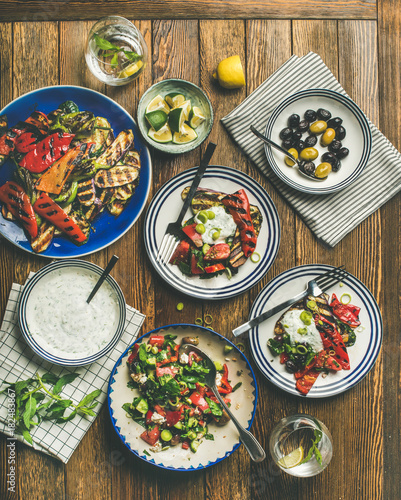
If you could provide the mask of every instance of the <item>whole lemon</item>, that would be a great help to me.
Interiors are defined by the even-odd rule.
[[[245,86],[245,77],[243,69],[239,55],[235,55],[222,60],[218,65],[216,73],[213,74],[213,77],[218,80],[220,85],[225,88],[229,89],[233,89],[240,88]]]

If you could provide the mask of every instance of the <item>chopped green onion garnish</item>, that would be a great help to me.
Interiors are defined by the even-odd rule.
[[[237,343],[236,346],[241,352],[244,352],[245,350],[245,345],[242,343]]]
[[[204,321],[206,325],[211,325],[213,321],[213,317],[209,314],[206,314],[204,318]]]
[[[253,263],[258,263],[260,261],[261,257],[259,253],[258,252],[254,252],[252,253],[250,258]]]
[[[184,304],[181,302],[177,304],[176,308],[178,311],[182,311],[184,307]]]
[[[225,270],[225,274],[227,275],[227,279],[231,279],[232,277],[232,273],[230,268],[226,267]]]
[[[351,295],[348,293],[344,293],[340,298],[340,302],[345,305],[349,304],[351,301]],[[346,301],[343,300],[346,299]]]
[[[203,321],[202,318],[196,318],[195,320],[195,324],[200,326],[203,325]]]

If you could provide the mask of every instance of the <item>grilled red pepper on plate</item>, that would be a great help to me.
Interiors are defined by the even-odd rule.
[[[22,223],[24,228],[29,234],[33,238],[37,237],[38,229],[37,223],[32,205],[28,196],[20,186],[14,182],[8,180],[0,189],[0,201],[4,203],[9,212],[10,212]]]
[[[245,257],[249,257],[254,251],[256,246],[257,238],[250,213],[250,204],[246,193],[244,189],[241,189],[233,194],[228,195],[222,199],[222,203],[228,208],[236,223],[240,231],[241,243],[241,247]]]
[[[31,132],[23,132],[22,134],[15,138],[14,143],[16,151],[20,153],[24,153],[24,154],[29,152],[36,148],[37,141],[37,137]]]
[[[188,258],[190,247],[190,245],[188,241],[184,240],[182,240],[177,247],[174,252],[169,262],[171,264],[175,264],[179,262],[186,262]]]
[[[207,252],[204,256],[204,260],[207,261],[224,260],[228,258],[230,254],[230,246],[226,243],[219,243],[214,245],[207,251]]]
[[[297,379],[296,384],[297,389],[303,394],[307,394],[308,393],[319,376],[320,375],[320,371],[318,371],[312,368],[311,370],[310,370],[305,374],[301,377]]]
[[[223,264],[219,263],[213,265],[205,267],[205,272],[209,274],[211,274],[225,269],[225,267]]]
[[[45,135],[48,133],[49,125],[49,121],[46,114],[45,114],[41,112],[35,111],[25,120],[25,124],[26,123],[38,130],[40,134]]]
[[[321,315],[317,314],[315,318],[316,327],[320,334],[323,344],[323,345],[326,350],[332,350],[335,352],[334,357],[336,361],[340,364],[341,368],[345,370],[349,370],[350,368],[349,358],[346,347],[339,332],[334,324],[330,322]]]
[[[86,241],[87,237],[78,226],[64,211],[60,206],[45,193],[41,192],[33,207],[34,211],[47,220],[67,235],[76,243],[82,243]]]
[[[350,304],[344,304],[338,300],[337,296],[333,292],[332,299],[330,305],[333,313],[339,320],[348,325],[352,328],[358,327],[361,323],[358,317],[360,310],[360,308]]]
[[[182,227],[182,231],[190,238],[197,247],[202,247],[203,245],[202,235],[196,231],[196,229],[197,223],[193,223]]]
[[[25,168],[33,173],[40,173],[47,169],[53,163],[66,153],[74,136],[73,134],[59,133],[54,133],[36,144],[35,148],[29,151],[22,159],[19,163],[20,166]]]

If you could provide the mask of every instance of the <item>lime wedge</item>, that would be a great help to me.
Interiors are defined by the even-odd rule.
[[[205,121],[205,117],[202,112],[201,108],[194,106],[191,110],[190,114],[189,115],[189,123],[191,127],[195,129],[196,128],[204,121]]]
[[[165,112],[167,114],[169,114],[170,109],[168,105],[161,95],[157,95],[148,105],[145,111],[146,114],[152,111],[161,110]]]
[[[179,107],[180,108],[175,108],[170,111],[169,116],[169,125],[172,131],[177,133],[181,131],[185,121],[185,113],[183,108]]]
[[[173,92],[168,94],[165,96],[165,101],[173,108],[180,106],[185,100],[185,96],[182,94],[177,92]]]
[[[155,141],[159,143],[167,143],[172,141],[172,133],[168,124],[165,124],[160,130],[156,131],[154,128],[150,128],[148,132],[148,136]]]
[[[125,78],[131,76],[137,72],[142,68],[143,64],[144,63],[140,60],[136,62],[129,65],[129,66],[119,73],[118,78]]]
[[[186,124],[184,123],[181,130],[181,133],[178,132],[174,133],[173,138],[173,143],[178,144],[182,144],[190,142],[196,139],[197,137],[195,130],[194,130]]]
[[[277,462],[279,466],[283,467],[284,468],[292,468],[300,464],[302,461],[304,457],[304,451],[302,446],[300,446],[300,447],[296,449],[289,454],[283,457]]]
[[[164,111],[159,109],[145,114],[145,116],[151,127],[152,127],[156,130],[154,131],[158,131],[167,123],[168,117],[168,116]]]
[[[191,105],[191,101],[189,100],[187,100],[177,107],[184,109],[184,117],[185,121],[188,121],[190,112],[192,107]]]

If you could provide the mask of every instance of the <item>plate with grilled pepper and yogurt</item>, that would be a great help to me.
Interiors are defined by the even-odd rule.
[[[122,236],[134,223],[139,216],[146,202],[150,187],[151,173],[151,163],[148,150],[142,142],[135,123],[128,113],[116,103],[102,94],[84,88],[69,86],[59,86],[40,89],[22,96],[11,103],[0,112],[0,233],[10,241],[25,250],[51,258],[61,258],[82,256],[104,248]]]
[[[212,300],[224,299],[241,294],[253,286],[266,274],[273,262],[278,250],[280,238],[280,223],[275,206],[266,191],[254,180],[239,170],[224,166],[209,166],[196,192],[183,223],[181,238],[167,265],[157,261],[157,255],[168,223],[176,219],[188,192],[196,169],[192,168],[175,176],[162,187],[151,202],[146,218],[144,232],[146,249],[152,264],[163,279],[173,287],[190,296]]]

